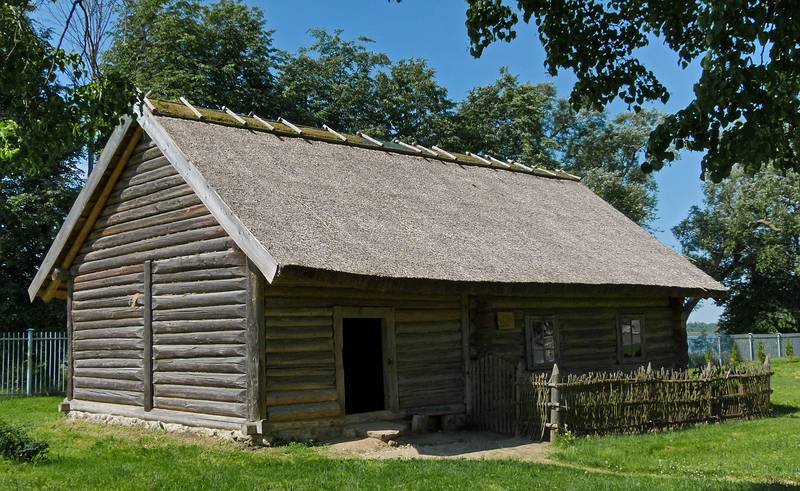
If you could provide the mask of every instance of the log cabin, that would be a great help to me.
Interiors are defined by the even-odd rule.
[[[69,338],[69,387],[62,409],[203,427],[231,429],[258,436],[332,434],[360,421],[403,421],[414,415],[439,415],[457,423],[466,420],[470,397],[469,359],[488,354],[523,363],[528,370],[549,370],[556,362],[561,371],[616,370],[641,366],[683,367],[687,364],[686,306],[724,293],[725,288],[590,191],[576,176],[477,155],[303,126],[178,102],[147,100],[113,132],[30,286],[30,299],[65,299]]]

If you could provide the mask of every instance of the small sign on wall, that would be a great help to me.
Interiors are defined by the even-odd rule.
[[[515,321],[515,317],[513,312],[497,312],[497,326],[498,330],[513,330],[516,328]]]

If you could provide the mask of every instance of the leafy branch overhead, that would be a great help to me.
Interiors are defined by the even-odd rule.
[[[510,42],[516,38],[518,21],[535,24],[546,53],[545,64],[550,74],[555,75],[561,70],[571,70],[578,77],[571,95],[572,102],[581,106],[598,108],[618,98],[638,111],[647,101],[668,101],[669,91],[639,57],[642,48],[655,42],[662,42],[675,52],[682,68],[698,62],[702,72],[694,88],[694,99],[687,106],[664,119],[650,136],[644,170],[658,169],[675,158],[676,151],[685,148],[706,153],[702,161],[703,173],[716,181],[730,174],[733,165],[738,165],[751,175],[768,164],[779,170],[799,169],[798,144],[800,137],[800,18],[795,0],[777,0],[761,2],[696,0],[665,0],[661,2],[581,0],[468,0],[467,27],[473,56],[480,56],[486,47],[497,41]]]

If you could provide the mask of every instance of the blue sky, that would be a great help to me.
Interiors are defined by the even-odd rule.
[[[247,0],[249,4],[258,6],[264,10],[268,25],[274,31],[275,47],[292,51],[311,42],[307,32],[309,28],[343,29],[347,37],[366,36],[375,41],[374,49],[386,52],[392,59],[415,57],[426,59],[436,71],[438,81],[448,88],[451,98],[460,100],[471,87],[495,81],[500,66],[506,66],[523,80],[533,82],[554,81],[561,96],[568,97],[574,78],[569,72],[554,79],[548,76],[543,65],[544,53],[533,27],[523,25],[518,28],[518,37],[512,44],[500,43],[489,47],[479,60],[469,55],[465,23],[466,2],[462,0],[404,0],[399,4],[382,0],[303,1]],[[658,218],[654,225],[656,237],[677,250],[679,246],[670,229],[686,216],[690,206],[702,204],[699,154],[684,154],[680,160],[655,175],[659,185]],[[640,56],[672,93],[669,104],[653,104],[657,108],[670,112],[682,108],[692,97],[692,86],[701,72],[696,65],[683,70],[678,65],[674,52],[656,43],[642,50]],[[709,322],[717,319],[721,310],[709,301],[692,314],[691,320]],[[624,111],[626,107],[618,102],[607,108],[612,112]]]

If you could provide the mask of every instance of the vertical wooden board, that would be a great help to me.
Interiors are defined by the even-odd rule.
[[[464,381],[464,400],[468,418],[471,410],[470,370],[469,358],[470,354],[470,341],[469,328],[470,324],[469,317],[469,298],[468,294],[464,293],[461,299],[461,325],[463,365]]]
[[[248,260],[247,265],[247,327],[246,342],[247,364],[247,405],[248,417],[250,421],[257,421],[265,418],[266,386],[265,374],[266,360],[264,298],[265,280],[255,264]]]
[[[66,316],[67,322],[67,362],[68,370],[66,390],[66,398],[71,401],[74,397],[74,381],[73,383],[74,371],[73,340],[74,338],[72,318],[72,300],[74,292],[74,282],[72,278],[69,278],[67,285]]]
[[[337,395],[337,400],[340,407],[340,414],[345,415],[345,387],[343,357],[343,344],[342,307],[334,307],[333,311],[334,329],[334,346],[335,368],[335,375]]]
[[[152,317],[152,261],[149,260],[144,263],[144,303],[143,356],[143,375],[144,411],[150,411],[153,407],[153,340]]]

